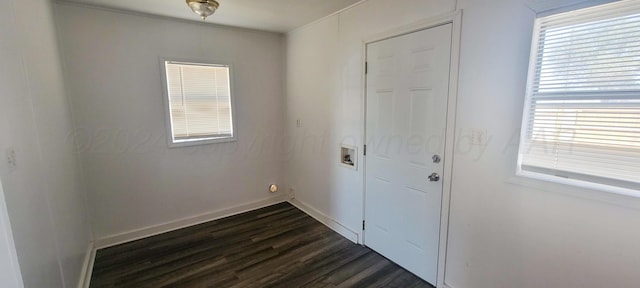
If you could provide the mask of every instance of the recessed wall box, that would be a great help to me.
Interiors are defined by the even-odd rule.
[[[342,144],[341,147],[340,152],[340,164],[344,167],[352,169],[357,170],[357,161],[358,157],[357,152],[357,147],[349,145]]]

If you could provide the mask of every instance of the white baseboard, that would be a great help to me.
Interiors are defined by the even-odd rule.
[[[285,202],[284,196],[280,195],[279,196],[240,205],[194,216],[174,221],[147,227],[97,239],[95,242],[96,249],[101,249],[137,240],[183,228],[193,226],[222,218],[261,208],[279,203]]]
[[[443,288],[453,288],[453,287],[446,283],[443,283]]]
[[[328,216],[312,207],[296,199],[292,199],[287,201],[304,212],[317,220],[323,224],[356,244],[359,243],[359,234],[357,233]]]
[[[89,288],[92,275],[93,265],[94,267],[96,253],[96,249],[93,242],[90,242],[87,251],[85,258],[77,287],[80,288]]]
[[[355,243],[359,243],[359,234],[316,209],[296,199],[288,200],[284,200],[284,196],[278,196],[263,200],[240,205],[207,213],[162,224],[152,226],[98,239],[94,243],[90,243],[86,256],[78,288],[87,288],[89,287],[97,250],[129,242],[199,224],[254,210],[284,202],[288,202],[334,231],[346,238]],[[451,288],[445,284],[444,287]]]

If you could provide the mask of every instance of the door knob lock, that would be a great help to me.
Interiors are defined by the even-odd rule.
[[[435,173],[432,173],[432,174],[428,176],[429,181],[432,182],[436,182],[440,180],[440,178],[439,174]]]
[[[440,163],[441,161],[441,156],[436,154],[435,156],[434,154],[432,158],[433,162],[434,163]]]

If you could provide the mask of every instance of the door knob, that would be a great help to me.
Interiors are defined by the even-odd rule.
[[[439,174],[435,173],[432,173],[432,174],[428,176],[429,181],[434,182],[436,182],[440,180],[440,178]]]

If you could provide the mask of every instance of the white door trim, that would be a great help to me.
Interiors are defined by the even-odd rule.
[[[364,127],[364,136],[363,141],[367,140],[366,129],[366,105],[367,95],[365,70],[366,66],[367,45],[371,43],[403,35],[422,30],[448,24],[452,24],[452,38],[449,83],[449,92],[448,96],[445,143],[443,186],[442,194],[440,235],[438,257],[438,270],[436,287],[445,287],[444,281],[445,275],[447,244],[448,236],[450,203],[452,180],[453,162],[455,143],[455,126],[458,85],[459,64],[462,20],[462,9],[448,14],[423,20],[371,36],[362,42],[362,75],[361,84],[363,88],[362,114],[361,116]],[[365,219],[366,191],[366,165],[363,164],[363,188],[361,196],[362,204],[361,216],[363,223]],[[365,238],[364,230],[361,227],[360,234],[360,244],[364,244]],[[366,158],[362,154],[364,163],[366,163]]]
[[[4,195],[4,193],[1,180],[0,181],[0,229],[4,230],[1,234],[6,239],[1,240],[6,247],[0,247],[3,248],[8,249],[9,258],[8,261],[12,271],[9,273],[14,275],[11,284],[7,283],[3,283],[1,284],[17,285],[14,287],[19,288],[24,287],[22,276],[17,256],[13,235],[9,218],[8,210]],[[7,263],[3,263],[3,265]]]

